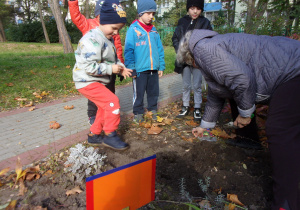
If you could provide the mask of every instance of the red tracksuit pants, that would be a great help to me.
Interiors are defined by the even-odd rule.
[[[85,87],[77,90],[84,96],[91,101],[95,103],[98,108],[95,120],[90,129],[91,132],[98,135],[102,132],[102,129],[105,133],[109,133],[114,131],[117,129],[120,122],[120,106],[118,97],[102,84],[97,82],[95,82]]]

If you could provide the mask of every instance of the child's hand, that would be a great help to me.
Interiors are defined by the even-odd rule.
[[[130,77],[133,70],[127,68],[123,68],[123,71],[121,73],[122,77],[123,75],[125,79],[128,77]]]
[[[158,71],[159,78],[160,77],[164,76],[163,75],[163,71]]]
[[[112,66],[112,73],[117,74],[119,74],[123,71],[124,67],[120,65],[116,64],[115,64],[113,65]]]

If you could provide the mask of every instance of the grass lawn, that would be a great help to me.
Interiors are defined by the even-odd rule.
[[[1,75],[0,80],[0,111],[4,111],[15,108],[31,104],[41,103],[78,94],[77,90],[74,88],[74,84],[72,78],[72,70],[75,63],[75,58],[73,53],[69,54],[64,54],[62,44],[28,43],[7,42],[5,43],[0,43],[0,71]],[[165,55],[166,69],[164,74],[173,73],[175,56],[175,52],[173,47],[165,47]],[[131,82],[131,78],[129,78],[120,82],[117,78],[116,85],[121,85]],[[73,45],[74,49],[76,49],[77,45]]]

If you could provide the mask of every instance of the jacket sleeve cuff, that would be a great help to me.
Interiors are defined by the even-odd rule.
[[[209,122],[202,120],[201,121],[200,127],[208,129],[206,128],[214,128],[216,126],[216,122]]]
[[[256,107],[254,103],[253,107],[251,107],[251,108],[247,110],[243,110],[238,107],[238,111],[241,117],[251,117],[251,114],[255,111]]]

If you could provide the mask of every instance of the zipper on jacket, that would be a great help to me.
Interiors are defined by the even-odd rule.
[[[153,66],[152,51],[151,42],[149,32],[148,32],[138,23],[139,26],[147,33],[149,44],[150,58],[151,66],[151,70],[153,70]]]

